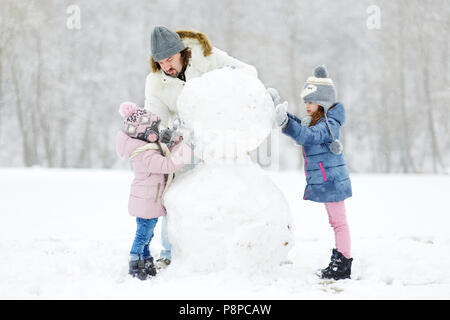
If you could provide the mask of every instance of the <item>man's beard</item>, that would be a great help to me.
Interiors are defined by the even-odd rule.
[[[179,77],[177,76],[181,73],[176,70],[177,69],[171,68],[173,69],[169,69],[167,73],[166,71],[165,74],[169,76],[174,78]],[[174,74],[168,73],[172,70],[176,71],[175,72]]]

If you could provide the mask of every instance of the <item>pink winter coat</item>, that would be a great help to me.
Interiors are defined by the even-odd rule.
[[[192,151],[185,143],[181,142],[174,146],[169,157],[162,156],[159,150],[146,150],[131,158],[131,161],[135,176],[131,186],[128,207],[129,215],[147,219],[159,217],[166,214],[166,210],[162,202],[162,197],[166,184],[163,174],[171,174],[183,167],[184,164],[189,162],[191,157]],[[120,130],[116,136],[116,151],[120,158],[124,159],[128,159],[134,150],[147,144],[146,142],[128,136]]]

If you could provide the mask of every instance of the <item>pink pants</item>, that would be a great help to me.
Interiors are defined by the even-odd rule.
[[[347,258],[351,258],[351,244],[349,228],[347,222],[345,210],[345,204],[344,201],[334,202],[324,203],[328,214],[330,226],[334,229],[335,241],[336,249],[340,252]]]

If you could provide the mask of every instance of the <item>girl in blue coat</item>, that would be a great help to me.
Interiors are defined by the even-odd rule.
[[[332,250],[331,262],[327,268],[320,270],[318,275],[322,278],[339,279],[350,278],[352,261],[351,254],[351,245],[349,228],[347,223],[344,200],[352,195],[352,189],[348,171],[343,153],[343,147],[339,140],[340,134],[340,127],[345,123],[345,110],[343,104],[336,101],[336,94],[332,79],[328,77],[328,73],[325,66],[317,66],[314,71],[314,76],[308,78],[304,86],[301,96],[304,102],[308,116],[301,120],[291,114],[287,113],[287,102],[282,103],[276,89],[269,89],[276,107],[276,124],[281,127],[283,133],[289,136],[302,146],[305,163],[306,186],[303,196],[304,200],[310,200],[316,202],[324,203],[329,218],[329,222],[334,231],[336,248]]]

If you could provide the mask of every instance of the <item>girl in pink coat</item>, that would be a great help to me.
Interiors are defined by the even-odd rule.
[[[182,138],[168,129],[160,133],[159,127],[160,119],[157,115],[153,114],[131,102],[125,102],[120,105],[119,112],[124,119],[123,126],[116,136],[116,151],[121,159],[130,159],[135,176],[131,186],[128,205],[129,214],[136,217],[137,229],[134,241],[130,252],[129,265],[129,274],[142,280],[146,279],[157,274],[149,248],[155,226],[159,217],[166,214],[166,210],[163,204],[163,194],[172,181],[175,172],[185,164],[190,162],[192,150],[182,142]]]

